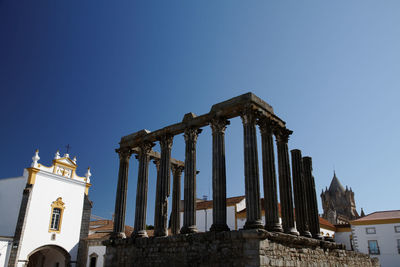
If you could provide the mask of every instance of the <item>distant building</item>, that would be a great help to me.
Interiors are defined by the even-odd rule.
[[[396,267],[400,266],[400,210],[394,210],[390,211],[380,211],[372,213],[364,217],[351,221],[351,231],[352,233],[354,250],[360,252],[379,258],[382,267]]]
[[[99,219],[101,220],[94,220],[90,222],[89,232],[89,236],[85,240],[87,246],[88,254],[87,252],[88,257],[86,262],[86,266],[89,267],[104,266],[105,259],[106,247],[101,242],[109,239],[111,234],[113,231],[113,220],[105,220]],[[133,227],[125,225],[125,233],[128,238],[133,232]]]
[[[335,171],[331,182],[330,187],[321,193],[321,197],[323,209],[323,213],[322,217],[328,221],[333,224],[344,224],[349,223],[350,220],[354,220],[360,217],[356,210],[356,206],[354,197],[354,193],[351,188],[344,188],[337,177]]]
[[[231,197],[226,199],[227,203],[227,224],[230,230],[237,230],[241,229],[245,225],[246,219],[246,205],[245,196],[240,196],[236,197]],[[198,231],[203,232],[209,231],[210,228],[213,222],[213,200],[204,201],[198,200],[196,204],[196,224]],[[335,226],[323,218],[319,217],[320,229],[321,235],[327,237],[333,237],[336,229]],[[261,204],[262,222],[265,223],[264,206],[264,199],[261,199]],[[183,225],[183,206],[181,206],[181,211],[180,215],[181,219],[181,225]],[[278,204],[279,213],[280,215],[280,204]]]
[[[91,206],[88,196],[91,175],[89,169],[83,177],[76,175],[76,158],[71,159],[67,153],[62,158],[57,151],[51,167],[47,167],[38,162],[40,158],[36,150],[31,167],[24,169],[23,175],[19,177],[0,179],[0,266],[17,267],[55,266],[59,267],[70,266],[84,266],[87,255],[86,248],[81,241],[88,233],[88,226],[90,218]]]

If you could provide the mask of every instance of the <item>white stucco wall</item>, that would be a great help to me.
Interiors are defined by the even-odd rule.
[[[0,218],[0,236],[14,236],[15,229],[18,216],[23,193],[27,180],[27,176],[23,176],[12,178],[0,179]]]
[[[12,242],[12,238],[2,237],[0,235],[0,267],[7,266],[8,261],[11,250]]]
[[[351,250],[351,242],[350,240],[351,232],[336,232],[335,235],[335,239],[334,237],[335,242],[343,244],[346,246],[346,250]]]
[[[199,232],[204,232],[209,231],[210,227],[212,226],[213,220],[213,210],[211,209],[204,209],[200,210],[196,210],[196,225]],[[230,230],[235,230],[235,206],[228,206],[227,209],[227,223]],[[183,212],[180,212],[180,222],[181,228],[183,225]]]
[[[329,229],[324,228],[321,224],[320,226],[320,231],[321,235],[325,237],[326,236],[333,237],[335,235],[335,231],[333,231]]]
[[[396,267],[400,266],[400,255],[398,251],[397,244],[397,239],[400,239],[400,233],[396,233],[393,226],[400,226],[400,222],[396,224],[385,224],[363,225],[352,225],[352,228],[354,235],[357,239],[357,247],[358,251],[364,253],[368,254],[368,240],[377,240],[380,251],[380,255],[371,255],[371,257],[378,257],[382,267]],[[375,227],[376,234],[367,234],[365,229],[371,227]]]
[[[206,209],[202,210],[197,210],[196,213],[196,225],[199,232],[204,232],[209,231],[210,227],[211,227],[213,218],[213,213],[212,215],[213,210],[211,209]]]
[[[19,260],[26,260],[32,251],[44,245],[56,245],[65,249],[71,256],[71,260],[75,262],[77,253],[80,231],[83,204],[85,187],[85,183],[80,181],[46,172],[39,171],[36,176],[36,181],[32,189],[30,205],[27,213],[26,222],[26,226],[21,244]],[[52,232],[48,232],[51,218],[51,204],[60,196],[65,204],[65,209],[63,213],[60,233],[56,233],[56,239],[51,241]]]
[[[231,230],[235,230],[235,206],[228,206],[227,209],[227,222],[228,226],[230,229]]]
[[[87,265],[89,267],[90,265],[90,261],[91,255],[95,253],[98,257],[97,258],[96,267],[103,267],[104,265],[104,258],[106,251],[106,247],[104,246],[89,246],[88,250],[88,254]]]

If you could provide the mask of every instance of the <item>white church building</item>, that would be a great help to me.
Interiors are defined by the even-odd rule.
[[[92,205],[88,197],[88,192],[91,185],[90,180],[91,173],[89,167],[84,177],[79,177],[76,173],[77,165],[75,156],[72,160],[67,153],[62,158],[57,150],[51,166],[47,167],[38,162],[40,158],[38,150],[36,150],[31,167],[24,169],[23,176],[17,177],[0,179],[0,266],[14,267],[31,266],[53,267],[76,266],[86,266],[87,248],[82,240],[88,236],[88,230]]]

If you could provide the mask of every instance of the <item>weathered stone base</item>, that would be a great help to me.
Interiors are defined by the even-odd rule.
[[[281,233],[273,233],[262,230],[240,230],[217,233],[213,232],[190,234],[186,235],[182,234],[174,236],[126,239],[104,242],[107,246],[106,259],[106,266],[120,267],[125,266],[143,266],[178,267],[189,266],[193,267],[218,266],[244,266],[248,267],[269,266],[359,266],[367,267],[372,266],[380,266],[377,259],[371,259],[368,255],[344,250],[344,245],[309,238],[293,236]]]

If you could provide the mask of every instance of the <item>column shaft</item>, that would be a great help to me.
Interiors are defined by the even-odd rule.
[[[172,165],[173,179],[173,189],[172,202],[171,223],[171,233],[174,234],[179,234],[180,230],[180,210],[181,188],[181,174],[183,170],[183,167],[174,165]]]
[[[158,197],[158,203],[156,203],[156,207],[158,210],[155,217],[155,236],[167,236],[168,234],[167,228],[168,216],[168,199],[170,192],[170,183],[171,161],[171,151],[173,139],[173,136],[166,135],[162,137],[160,141],[161,155],[159,170],[159,178],[160,182],[157,184],[157,188],[156,193]]]
[[[150,158],[149,153],[154,143],[141,143],[140,148],[139,161],[138,180],[137,185],[136,204],[135,215],[134,232],[132,233],[132,237],[147,237],[146,226],[146,216],[147,202],[148,180],[148,167]]]
[[[227,224],[226,194],[226,173],[225,150],[225,131],[226,127],[229,123],[229,121],[219,118],[221,119],[213,119],[211,122],[212,134],[213,138],[212,149],[212,174],[213,196],[213,223],[210,230],[213,231],[228,231],[230,230]]]
[[[125,238],[125,221],[126,207],[127,191],[128,179],[129,161],[131,154],[130,149],[119,149],[118,152],[120,160],[118,178],[115,206],[114,217],[114,221],[113,232],[111,236],[112,239],[119,238]]]
[[[312,161],[311,157],[303,157],[303,165],[305,180],[307,203],[308,210],[307,215],[310,230],[312,237],[318,239],[322,239],[320,232],[318,209],[316,194],[314,177],[312,175]]]
[[[282,232],[283,230],[279,218],[276,175],[274,149],[272,133],[272,122],[267,119],[263,119],[259,121],[259,123],[262,142],[262,153],[263,175],[264,199],[265,225],[265,230],[271,231]]]
[[[282,224],[284,232],[289,234],[298,235],[298,233],[295,227],[293,206],[292,191],[291,183],[290,168],[288,148],[288,139],[291,131],[284,129],[278,129],[276,133],[277,142],[278,160],[279,184]]]
[[[196,144],[198,135],[201,131],[201,129],[195,128],[186,128],[184,135],[186,145],[185,152],[184,182],[184,215],[183,226],[180,232],[185,234],[188,233],[193,233],[197,232],[196,221]]]
[[[246,208],[246,221],[244,229],[263,228],[261,218],[260,197],[259,174],[258,162],[257,143],[256,129],[255,125],[256,121],[256,112],[250,108],[246,108],[246,109],[241,116],[243,124],[244,136],[244,164],[245,186]]]
[[[295,208],[296,226],[301,236],[311,237],[311,233],[310,233],[308,224],[307,215],[307,200],[305,192],[304,176],[303,171],[303,163],[302,158],[301,151],[297,149],[291,151],[292,167],[293,181],[293,185]]]
[[[161,209],[160,205],[161,205],[160,201],[161,195],[160,193],[161,189],[160,168],[160,159],[155,158],[154,160],[153,158],[153,162],[156,167],[157,174],[156,179],[156,183],[155,202],[154,221],[154,228],[155,226],[160,224],[159,222],[161,214]]]

